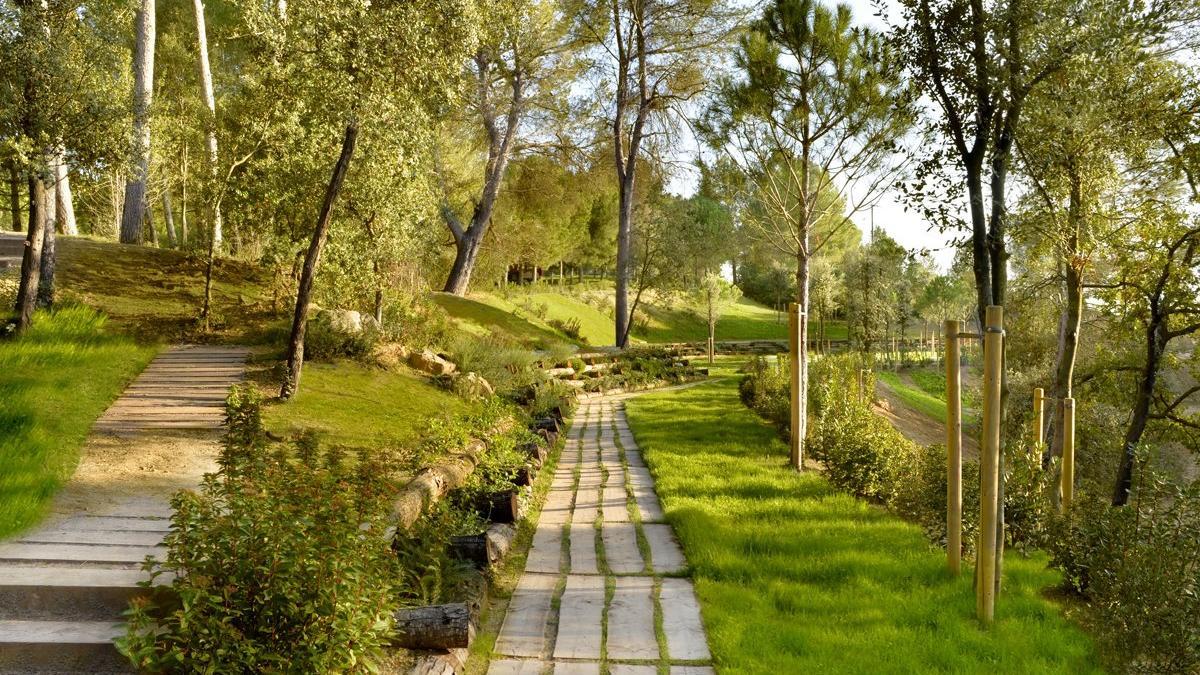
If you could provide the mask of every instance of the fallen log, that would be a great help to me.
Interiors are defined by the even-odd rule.
[[[560,431],[559,422],[554,416],[535,419],[532,423],[533,430],[548,430],[556,433]]]
[[[447,649],[468,647],[475,633],[470,609],[466,603],[452,603],[448,604],[400,609],[395,612],[395,636],[393,643],[398,646],[410,649]]]

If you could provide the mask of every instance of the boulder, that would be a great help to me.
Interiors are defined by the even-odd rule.
[[[428,349],[410,354],[408,361],[409,366],[417,370],[433,375],[452,375],[456,370],[456,365]]]
[[[456,376],[453,385],[454,390],[464,397],[477,399],[488,398],[494,395],[494,389],[486,379],[474,372],[467,372],[467,373]]]
[[[362,314],[358,311],[333,309],[320,309],[313,317],[314,322],[322,324],[335,332],[350,335],[356,335],[364,331],[364,323]]]

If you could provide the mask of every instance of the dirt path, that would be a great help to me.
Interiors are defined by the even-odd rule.
[[[923,413],[908,406],[898,397],[885,382],[876,381],[876,395],[878,402],[873,406],[876,412],[887,420],[906,437],[915,442],[923,445],[946,444],[946,431],[944,423],[932,419]],[[978,441],[972,434],[965,430],[962,438],[964,458],[973,459],[978,457]]]

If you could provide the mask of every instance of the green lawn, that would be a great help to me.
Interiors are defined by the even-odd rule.
[[[93,423],[160,349],[154,345],[142,345],[106,329],[103,317],[90,309],[75,306],[37,315],[31,329],[19,339],[0,340],[0,539],[35,524],[44,514],[54,494],[76,469],[81,448]]]
[[[890,387],[893,392],[903,403],[930,418],[941,423],[945,423],[947,412],[944,397],[944,385],[942,398],[936,397],[923,388],[917,387],[904,383],[896,373],[888,372],[877,372],[878,379]]]
[[[1060,580],[1040,556],[1025,560],[1014,552],[1006,558],[1004,591],[998,602],[996,623],[986,631],[975,620],[970,570],[953,579],[944,570],[944,553],[931,547],[918,527],[899,520],[878,508],[835,491],[816,473],[795,474],[786,468],[786,449],[769,426],[739,403],[736,376],[694,388],[634,398],[627,405],[630,423],[657,480],[658,491],[690,561],[718,669],[727,673],[1099,673],[1091,639],[1061,615],[1060,608],[1042,593]]]
[[[716,336],[718,340],[788,339],[787,316],[747,298],[742,298],[724,313],[717,323]],[[700,341],[707,339],[707,327],[705,321],[696,313],[686,308],[654,306],[647,311],[650,318],[649,330],[643,337],[650,342],[667,342]],[[826,323],[826,337],[830,339],[843,339],[847,336],[844,322],[830,322]],[[815,338],[819,325],[814,321],[809,326],[810,334]]]
[[[352,361],[340,361],[336,363],[310,362],[305,364],[299,394],[287,403],[274,403],[266,409],[264,419],[267,430],[280,435],[292,435],[304,429],[315,429],[326,442],[348,447],[369,448],[405,448],[413,445],[431,417],[452,415],[464,411],[468,405],[466,401],[416,375],[362,365]]]

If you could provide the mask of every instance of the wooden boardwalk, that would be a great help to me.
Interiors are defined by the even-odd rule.
[[[147,592],[136,584],[147,577],[140,569],[146,555],[165,556],[162,541],[169,529],[169,496],[173,491],[197,485],[202,474],[215,468],[218,434],[224,418],[223,402],[230,387],[243,378],[246,348],[176,345],[159,355],[95,424],[75,475],[57,496],[51,514],[42,525],[0,545],[0,673],[65,672],[126,672],[130,669],[111,642],[124,632],[119,620],[130,599]]]

